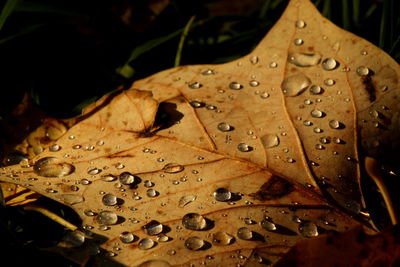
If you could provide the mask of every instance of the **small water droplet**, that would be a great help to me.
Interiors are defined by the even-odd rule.
[[[194,100],[195,101],[191,101],[190,104],[192,107],[196,108],[200,108],[205,106],[205,105],[204,103],[200,101]]]
[[[264,229],[268,231],[272,231],[270,232],[276,231],[276,229],[277,229],[275,224],[268,218],[264,219],[264,220],[260,222],[260,226]]]
[[[229,245],[234,241],[234,237],[230,234],[226,232],[220,231],[215,233],[212,236],[212,243],[215,245],[220,246],[224,246]]]
[[[244,143],[239,143],[237,147],[239,151],[244,152],[248,152],[252,151],[252,147]]]
[[[186,229],[193,230],[202,230],[207,227],[207,223],[205,219],[202,215],[195,213],[187,213],[182,219],[182,224]]]
[[[81,147],[81,145],[75,145],[71,148],[76,149],[80,149]]]
[[[71,231],[66,233],[63,237],[60,244],[62,247],[71,248],[75,248],[81,246],[85,241],[85,236],[82,232],[75,230],[76,231]]]
[[[151,198],[158,196],[159,193],[154,189],[149,189],[146,191],[146,195]]]
[[[217,188],[213,193],[214,198],[218,201],[225,202],[230,200],[232,196],[232,194],[228,189],[224,188]]]
[[[121,241],[121,242],[126,243],[131,243],[135,241],[136,237],[135,235],[130,232],[126,231],[124,232],[122,232],[119,236],[119,237]]]
[[[102,146],[106,143],[102,140],[100,140],[96,142],[96,145],[101,146]]]
[[[249,84],[251,87],[255,87],[259,86],[260,83],[258,81],[254,80],[253,80],[249,82]]]
[[[118,216],[114,212],[110,211],[101,211],[95,218],[97,223],[101,224],[102,225],[111,225],[116,224],[118,220]]]
[[[330,143],[330,137],[322,137],[319,139],[321,143],[326,144]]]
[[[261,136],[261,141],[264,147],[266,148],[270,148],[275,147],[279,145],[280,141],[278,136],[274,134],[269,134],[262,137]]]
[[[63,194],[59,196],[60,200],[69,205],[72,205],[80,203],[84,201],[85,200],[81,195],[71,194]]]
[[[84,185],[88,185],[92,183],[87,179],[81,179],[80,182],[80,184]]]
[[[75,139],[76,137],[74,135],[70,135],[68,138],[71,140]]]
[[[302,123],[306,126],[310,126],[314,124],[310,121],[308,120],[306,120]]]
[[[198,89],[202,87],[202,84],[198,82],[192,82],[194,83],[190,83],[189,86],[190,89]]]
[[[360,54],[362,55],[366,55],[369,53],[367,51],[363,50],[361,50]]]
[[[294,75],[286,77],[283,81],[281,85],[282,90],[285,95],[288,96],[297,96],[304,92],[310,85],[311,83],[310,79],[302,73],[299,73]]]
[[[155,244],[155,243],[152,239],[148,238],[143,238],[145,239],[140,240],[139,245],[139,249],[146,250],[151,249]]]
[[[326,58],[322,63],[322,68],[325,70],[330,71],[336,69],[339,65],[339,63],[333,58]]]
[[[163,168],[163,171],[166,173],[171,173],[169,174],[178,173],[184,170],[184,166],[176,163],[170,163],[166,164]]]
[[[153,220],[151,221],[142,227],[142,229],[147,235],[151,235],[152,236],[160,234],[163,230],[163,225],[157,221]]]
[[[312,130],[316,133],[320,133],[324,131],[320,128],[318,127],[316,127]]]
[[[59,151],[61,148],[62,147],[57,144],[54,144],[49,147],[49,151],[54,152]]]
[[[323,90],[320,86],[316,85],[312,85],[310,88],[310,93],[314,95],[320,94],[324,91]]]
[[[167,242],[171,239],[167,236],[163,234],[160,234],[159,236],[158,234],[157,241],[162,243]]]
[[[128,172],[124,172],[119,175],[119,180],[122,184],[127,185],[129,185],[135,182],[135,176]]]
[[[293,158],[289,157],[285,160],[287,161],[285,162],[292,163],[296,162]]]
[[[334,129],[338,129],[341,128],[341,123],[339,121],[335,120],[330,120],[329,123],[330,128]]]
[[[319,63],[321,59],[321,55],[317,53],[313,54],[297,53],[291,53],[290,55],[289,53],[288,59],[289,63],[293,64],[299,67],[308,67],[313,66],[319,64]]]
[[[269,96],[269,93],[265,92],[263,92],[260,94],[260,98],[262,99],[266,99],[269,98],[270,94]]]
[[[106,174],[102,176],[102,180],[106,182],[111,182],[116,180],[118,178],[113,175],[109,174]]]
[[[218,129],[219,130],[223,132],[227,132],[232,130],[232,128],[229,124],[225,122],[220,122],[222,123],[219,123],[217,127]]]
[[[260,59],[256,56],[252,56],[250,59],[250,62],[253,64],[257,64],[259,60]]]
[[[297,20],[295,23],[296,28],[301,29],[306,27],[306,23],[302,20]]]
[[[270,68],[275,68],[279,65],[275,62],[271,62],[269,65]]]
[[[299,224],[298,229],[300,233],[301,234],[305,237],[310,238],[310,237],[314,237],[318,236],[318,229],[316,225],[312,222],[308,221],[304,221]]]
[[[312,117],[317,118],[321,118],[325,116],[325,113],[317,109],[313,109],[315,110],[312,110],[310,114],[311,114]]]
[[[149,188],[154,186],[154,183],[149,180],[145,180],[144,182],[144,186],[148,188]]]
[[[384,85],[380,87],[380,89],[383,93],[384,92],[388,90],[388,86]]]
[[[230,89],[235,90],[239,90],[243,88],[243,87],[240,83],[236,82],[231,82],[229,86]]]
[[[75,171],[75,167],[71,164],[63,162],[58,159],[54,157],[45,157],[40,159],[35,163],[33,168],[36,174],[45,177],[63,177],[69,175]]]
[[[192,202],[196,200],[196,195],[184,195],[186,196],[182,196],[179,201],[178,207],[182,208]]]
[[[95,216],[96,214],[96,213],[89,209],[85,209],[84,211],[84,215],[89,216]]]
[[[249,240],[252,239],[253,235],[253,233],[249,228],[245,227],[240,227],[242,228],[239,228],[237,232],[237,236],[241,239],[245,240]]]
[[[107,206],[113,206],[117,204],[117,197],[115,195],[111,194],[105,194],[102,199],[102,203]]]
[[[94,169],[90,169],[87,173],[90,175],[95,175],[101,172],[101,170],[97,168],[92,168]]]
[[[324,146],[320,144],[316,144],[315,147],[317,150],[322,150],[326,148]]]
[[[204,240],[196,236],[192,236],[194,237],[188,237],[190,238],[186,239],[184,244],[187,249],[195,251],[201,249],[205,244]]]
[[[333,79],[329,78],[324,80],[324,84],[328,86],[332,86],[336,83],[335,82]]]
[[[115,166],[116,169],[121,169],[125,168],[125,165],[121,163],[117,163]]]
[[[298,46],[303,45],[304,42],[303,39],[297,38],[295,39],[294,39],[293,43]]]
[[[371,73],[370,72],[369,68],[364,66],[361,66],[357,68],[356,73],[360,76],[367,76]]]
[[[205,75],[214,75],[215,74],[214,70],[210,69],[204,71],[200,74]]]

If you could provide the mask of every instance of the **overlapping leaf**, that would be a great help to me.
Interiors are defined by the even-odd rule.
[[[224,265],[228,266],[273,263],[299,240],[329,231],[343,231],[357,224],[357,220],[342,211],[346,210],[357,216],[363,204],[359,184],[361,171],[360,143],[368,153],[373,154],[391,142],[399,108],[395,102],[398,92],[398,65],[384,53],[366,41],[339,29],[323,18],[307,0],[291,1],[282,17],[256,49],[249,55],[237,61],[221,65],[186,66],[164,71],[134,84],[132,89],[105,97],[86,110],[81,120],[57,141],[57,146],[38,155],[30,165],[14,166],[4,169],[0,179],[24,185],[42,194],[71,206],[82,218],[87,241],[82,245],[84,235],[72,234],[80,247],[68,253],[81,252],[94,257],[95,263],[131,265],[179,266],[190,264]],[[98,244],[103,250],[98,250],[93,244]]]

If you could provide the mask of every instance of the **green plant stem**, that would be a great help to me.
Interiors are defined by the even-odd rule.
[[[389,2],[388,0],[385,0],[383,4],[382,14],[381,17],[380,30],[379,47],[382,49],[384,49],[386,41],[386,34],[388,25],[387,24],[389,14],[390,10],[389,11],[390,7]]]
[[[0,30],[2,29],[4,25],[10,14],[11,14],[13,10],[16,6],[18,2],[18,0],[8,0],[5,4],[0,14]]]
[[[344,29],[349,30],[350,28],[350,13],[349,9],[348,0],[342,0],[342,19],[343,27]]]
[[[355,26],[355,27],[359,28],[360,26],[360,0],[353,0],[352,3],[353,3],[352,8],[352,16],[353,22]]]
[[[329,19],[331,18],[331,1],[329,0],[325,0],[324,3],[322,12],[323,16]]]
[[[174,67],[176,67],[180,65],[182,51],[183,49],[184,42],[187,36],[191,26],[195,18],[195,16],[192,16],[189,20],[184,29],[182,33],[178,47],[177,53],[176,54]]]

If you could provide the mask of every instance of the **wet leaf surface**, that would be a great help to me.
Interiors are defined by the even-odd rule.
[[[291,1],[282,17],[256,49],[249,55],[236,61],[219,65],[183,66],[165,71],[134,83],[132,89],[108,95],[86,109],[79,122],[53,144],[29,162],[4,168],[0,180],[22,185],[72,207],[82,218],[83,242],[81,233],[72,234],[70,247],[77,244],[80,255],[78,261],[94,256],[92,260],[98,265],[180,266],[191,264],[223,265],[230,266],[275,262],[299,241],[333,231],[342,232],[362,223],[363,200],[359,185],[362,159],[358,151],[363,150],[372,155],[378,155],[387,148],[396,149],[398,137],[397,106],[399,66],[389,56],[366,41],[338,28],[322,17],[310,2],[305,0]]]

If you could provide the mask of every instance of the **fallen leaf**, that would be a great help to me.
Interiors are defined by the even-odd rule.
[[[275,266],[322,266],[398,266],[400,261],[400,246],[399,242],[400,238],[399,226],[397,225],[378,234],[373,235],[369,235],[364,232],[360,226],[343,233],[332,233],[314,239],[302,240],[291,249],[282,259],[277,262]]]
[[[23,185],[73,208],[83,218],[82,232],[71,232],[77,250],[87,252],[87,257],[97,255],[92,259],[95,265],[160,266],[199,264],[234,266],[276,262],[298,241],[332,231],[342,232],[362,223],[371,231],[362,216],[363,201],[359,185],[361,170],[359,150],[363,149],[370,154],[374,153],[369,144],[379,139],[378,147],[385,147],[385,142],[390,142],[390,129],[376,126],[388,125],[399,109],[392,99],[398,96],[397,80],[399,67],[390,57],[368,42],[338,28],[322,17],[308,0],[292,1],[279,21],[251,54],[239,60],[221,65],[184,66],[165,71],[134,83],[132,89],[108,95],[86,109],[80,121],[56,142],[62,148],[55,151],[45,150],[27,165],[6,167],[1,174],[1,180]]]

